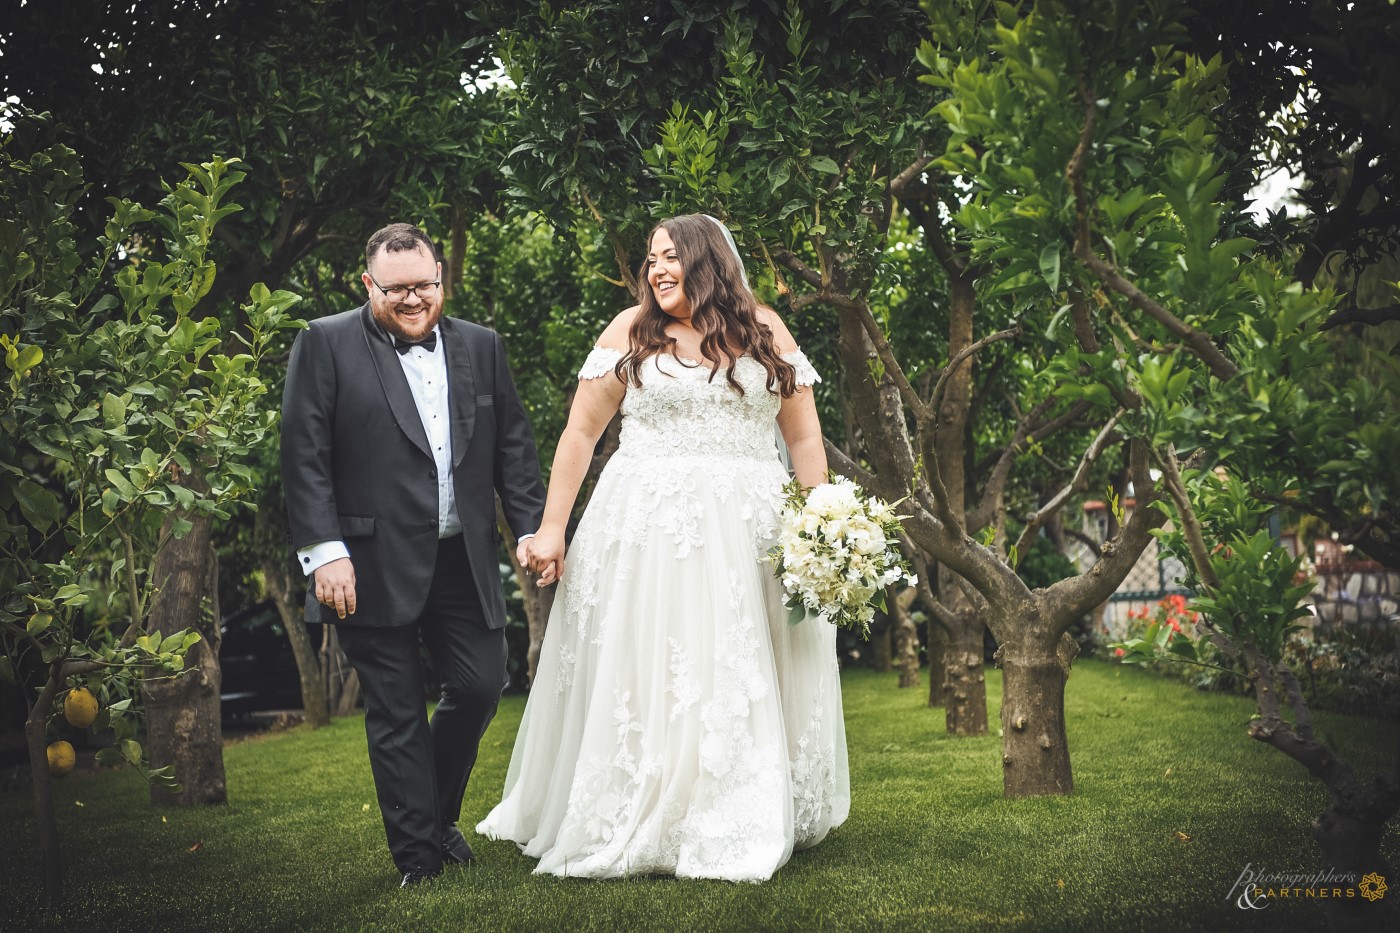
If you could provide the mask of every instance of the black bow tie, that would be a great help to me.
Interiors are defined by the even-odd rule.
[[[437,334],[434,330],[421,340],[414,342],[410,342],[404,341],[398,338],[394,338],[394,348],[400,354],[406,354],[412,347],[421,347],[430,352],[434,352],[437,342]]]

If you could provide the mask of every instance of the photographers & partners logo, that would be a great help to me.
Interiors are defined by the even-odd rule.
[[[1373,903],[1382,899],[1388,889],[1385,878],[1375,871],[1358,879],[1354,872],[1337,872],[1333,869],[1311,872],[1268,872],[1247,863],[1226,897],[1227,901],[1233,899],[1237,907],[1246,910],[1258,910],[1267,908],[1277,901],[1362,898]]]

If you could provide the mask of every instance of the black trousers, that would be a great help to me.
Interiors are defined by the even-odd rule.
[[[339,641],[359,678],[364,697],[369,757],[390,851],[400,871],[437,869],[442,865],[442,836],[446,827],[457,822],[467,783],[477,756],[479,742],[494,715],[507,678],[505,632],[487,628],[461,535],[439,541],[436,567],[427,602],[416,624],[392,627],[340,625]],[[427,647],[442,679],[441,698],[429,722],[420,659],[420,639]]]

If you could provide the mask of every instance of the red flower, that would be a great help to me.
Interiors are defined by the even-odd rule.
[[[1123,648],[1120,647],[1115,650],[1115,655],[1121,657],[1126,653]]]

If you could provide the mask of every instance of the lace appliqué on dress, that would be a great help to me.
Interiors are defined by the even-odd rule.
[[[803,352],[799,349],[788,353],[782,354],[780,358],[794,366],[796,373],[796,384],[800,386],[810,386],[823,380]]]
[[[615,349],[595,346],[586,358],[578,374],[579,380],[588,380],[600,378],[614,371],[616,364],[622,358],[623,353]]]

